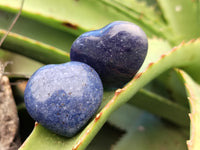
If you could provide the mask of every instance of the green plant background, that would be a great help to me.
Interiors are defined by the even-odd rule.
[[[22,126],[21,134],[25,141],[19,150],[46,149],[51,150],[92,149],[135,150],[187,150],[200,150],[199,116],[200,84],[200,19],[200,5],[199,0],[103,0],[96,1],[92,0],[25,0],[23,7],[22,14],[5,40],[1,47],[0,58],[5,61],[10,60],[14,63],[8,67],[8,75],[11,81],[15,82],[20,79],[26,80],[34,71],[45,64],[54,63],[62,63],[70,61],[69,53],[72,42],[81,34],[88,31],[100,28],[113,21],[120,20],[124,20],[132,22],[140,26],[148,36],[149,46],[147,57],[143,65],[136,76],[121,89],[105,89],[104,94],[103,102],[96,116],[88,123],[87,127],[73,138],[67,138],[59,136],[49,131],[37,123],[29,136],[34,123],[27,114],[23,101],[23,86],[17,86],[13,87],[13,92],[15,97]],[[19,10],[21,5],[21,0],[7,1],[9,0],[0,0],[0,37],[3,37]]]

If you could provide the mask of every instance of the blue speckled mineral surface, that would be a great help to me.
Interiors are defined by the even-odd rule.
[[[122,85],[131,79],[137,72],[143,63],[147,53],[148,45],[148,41],[146,35],[141,28],[134,24],[129,22],[123,21],[116,21],[101,29],[85,33],[78,37],[74,42],[71,48],[70,56],[71,60],[83,62],[93,67],[97,72],[100,76],[104,84],[118,85]]]
[[[70,137],[77,133],[87,122],[95,113],[99,107],[102,101],[103,89],[101,81],[98,75],[94,69],[87,65],[83,63],[73,61],[64,64],[54,65],[47,65],[37,70],[32,76],[29,80],[26,87],[24,96],[26,107],[30,115],[38,122],[50,130],[61,135],[65,136]]]

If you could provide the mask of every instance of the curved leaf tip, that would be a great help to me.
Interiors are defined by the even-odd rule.
[[[191,111],[189,115],[191,124],[190,131],[190,140],[187,141],[188,149],[191,150],[199,150],[200,148],[200,85],[195,82],[188,74],[181,70],[179,70],[179,72],[182,77],[185,84],[186,89],[188,96]]]

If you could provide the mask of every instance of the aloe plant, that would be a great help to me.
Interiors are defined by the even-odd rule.
[[[97,1],[87,0],[62,0],[58,1],[50,0],[25,0],[21,15],[4,41],[1,47],[4,54],[0,53],[1,58],[6,57],[7,51],[15,52],[9,54],[10,60],[15,59],[15,53],[25,56],[34,60],[34,65],[38,62],[35,68],[28,72],[26,66],[24,70],[20,70],[24,64],[25,59],[21,62],[13,64],[12,68],[16,71],[20,71],[24,74],[31,75],[36,68],[45,64],[54,63],[61,63],[70,61],[69,53],[72,42],[81,34],[88,31],[100,28],[115,20],[124,20],[132,22],[138,25],[144,30],[148,37],[149,41],[149,47],[147,57],[142,67],[133,79],[120,89],[105,89],[104,94],[103,102],[98,112],[83,130],[78,134],[71,138],[66,138],[55,134],[36,123],[32,132],[19,149],[22,150],[43,149],[54,150],[72,150],[90,149],[89,144],[94,142],[94,137],[104,131],[100,130],[106,122],[119,129],[125,131],[112,147],[115,150],[129,149],[142,150],[151,149],[155,150],[164,149],[182,150],[187,149],[192,150],[196,150],[200,149],[199,115],[200,87],[200,27],[200,4],[198,0],[150,0],[101,0]],[[20,10],[21,0],[10,1],[6,0],[0,0],[0,37],[2,38],[6,33],[13,19]],[[19,113],[26,109],[22,102],[18,107]],[[19,77],[11,69],[10,78],[15,78]],[[21,66],[16,69],[18,64]]]

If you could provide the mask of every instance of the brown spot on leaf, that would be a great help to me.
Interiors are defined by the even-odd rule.
[[[116,96],[120,94],[123,90],[124,89],[117,89],[115,92],[115,94]]]
[[[193,39],[188,42],[193,43],[196,41],[196,40],[197,39]]]
[[[152,62],[150,63],[149,63],[147,68],[149,68],[155,63]],[[162,57],[162,56],[161,55],[161,57]]]
[[[183,46],[185,43],[186,42],[182,41],[179,46]]]
[[[62,25],[67,27],[70,28],[75,29],[75,30],[79,27],[77,25],[67,22],[63,22]]]
[[[101,112],[97,114],[95,118],[95,121],[98,121],[102,114],[102,112]]]
[[[161,59],[163,59],[166,55],[167,54],[163,54],[162,56],[161,54]]]
[[[135,74],[137,75],[133,78],[136,79],[141,78],[139,77],[143,74],[141,73],[137,73],[139,74]]]
[[[75,145],[74,146],[72,149],[73,150],[77,150],[79,146],[81,143],[80,141]]]
[[[173,52],[177,50],[179,48],[175,47],[173,48],[172,48],[171,52]]]
[[[90,133],[91,129],[90,127],[88,130],[87,128],[87,130],[83,136],[77,143],[77,145],[76,143],[72,149],[73,150],[77,150],[78,148],[82,143],[88,134]]]
[[[36,122],[35,122],[35,127],[40,123]]]

